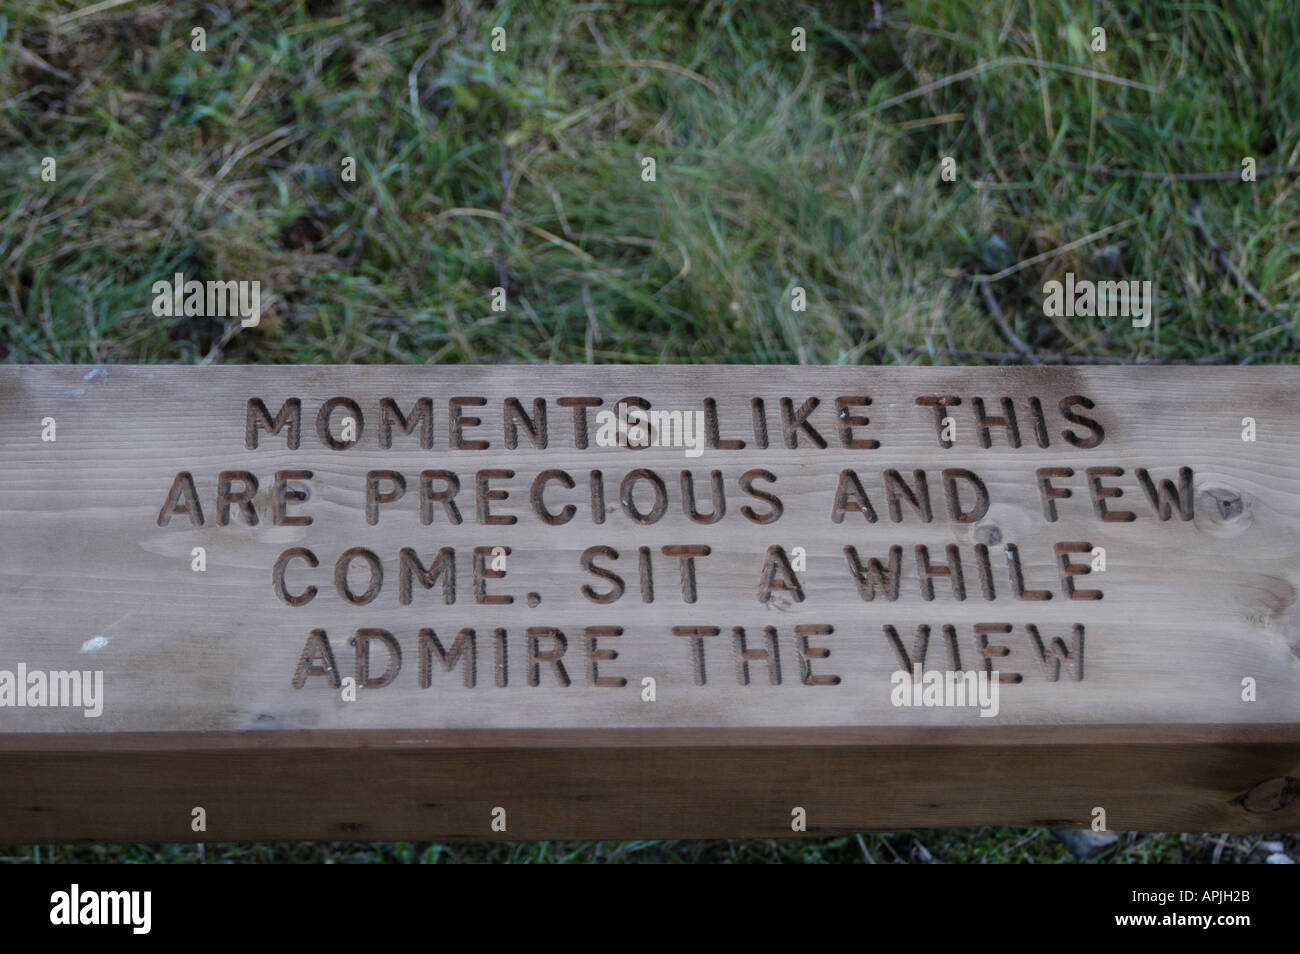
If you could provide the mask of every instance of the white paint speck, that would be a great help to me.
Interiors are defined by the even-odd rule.
[[[84,642],[80,649],[80,653],[90,653],[97,652],[105,648],[109,643],[109,637],[98,635],[92,637]]]

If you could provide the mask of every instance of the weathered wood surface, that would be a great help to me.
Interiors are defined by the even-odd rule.
[[[1300,749],[1292,727],[1187,730],[1144,726],[1129,728],[1018,729],[776,730],[637,730],[558,732],[280,734],[57,739],[0,750],[0,831],[9,842],[114,841],[665,838],[790,836],[793,807],[805,809],[808,835],[964,825],[1086,826],[1101,806],[1112,830],[1280,832],[1300,828]],[[207,809],[207,834],[191,831],[192,806]],[[492,809],[507,808],[507,831],[491,830]]]
[[[1109,827],[1270,830],[1300,827],[1300,720],[1300,375],[1286,368],[949,369],[684,367],[107,367],[0,367],[0,671],[103,671],[103,714],[88,719],[78,707],[0,705],[0,838],[15,841],[67,838],[538,837],[789,834],[792,806],[808,809],[808,832],[990,822],[1088,824],[1093,806],[1106,807]],[[896,707],[890,685],[921,624],[931,626],[925,668],[999,671],[999,711],[986,719],[975,706]],[[598,446],[596,415],[632,395],[656,409],[716,412],[719,448]],[[384,580],[372,602],[350,606],[335,586],[335,560],[352,547],[374,552]],[[335,677],[384,678],[384,639],[370,639],[370,671],[360,672],[350,638],[372,628],[390,632],[403,657],[392,681],[344,699]],[[455,550],[455,603],[438,584],[402,599],[401,548],[430,565],[442,547]],[[891,546],[902,547],[897,598],[862,599],[845,548],[888,565]],[[327,449],[316,432],[317,410],[336,396],[355,401],[363,417],[356,447]],[[662,476],[668,508],[644,526],[629,518],[619,484],[639,468]],[[971,471],[987,489],[988,511],[969,523],[952,517],[943,473]],[[262,427],[249,448],[249,398],[276,414],[290,397],[301,400],[300,446]],[[391,398],[408,420],[420,397],[431,399],[432,448],[396,426],[381,449],[381,399]],[[447,651],[465,628],[476,630],[477,670],[421,663],[428,628]],[[215,499],[221,472],[256,475],[255,527],[236,501],[221,526]],[[770,548],[807,553],[797,586],[758,599]],[[903,501],[892,516],[883,475],[928,475],[930,521]],[[878,517],[831,516],[843,470],[854,470]],[[926,600],[916,549],[938,566],[952,545],[962,565],[964,600],[938,575]],[[311,549],[320,566],[288,561],[283,594],[319,588],[310,603],[289,606],[272,585],[276,558],[294,547]],[[546,402],[548,447],[535,447],[523,421],[506,447],[506,399],[535,421],[535,399]],[[458,474],[458,526],[441,500],[420,501],[423,471]],[[181,471],[191,474],[205,522],[161,513]],[[295,678],[311,631],[325,631],[337,671]],[[564,471],[542,490],[546,513],[576,507],[570,522],[550,526],[535,509],[530,486],[542,471]],[[1011,399],[1021,446],[994,422],[982,447],[976,397],[992,417]],[[593,562],[624,578],[621,599],[596,603],[611,582],[582,568],[583,551],[608,546]],[[953,395],[954,446],[940,446],[936,409],[917,397]],[[474,575],[474,548],[508,547],[504,576]],[[680,549],[707,546],[694,560],[694,602],[686,602]],[[711,471],[719,471],[727,512],[711,524]],[[306,470],[284,501],[277,503],[275,473]],[[1077,543],[1106,549],[1106,571],[1074,574],[1092,559]],[[647,547],[655,599],[645,603],[637,550]],[[700,520],[684,513],[681,472],[691,473]],[[590,473],[604,479],[603,523],[594,523]],[[368,473],[402,473],[406,494],[382,476],[367,508]],[[757,447],[753,398],[762,399],[769,447]],[[208,835],[190,832],[190,805],[209,808]],[[958,481],[958,513],[979,503],[973,484]],[[640,479],[629,504],[648,512],[651,484]],[[1044,500],[1042,471],[1073,496]],[[509,809],[506,833],[489,830],[491,807]],[[361,559],[349,574],[355,600],[369,576]],[[766,626],[776,628],[776,663],[762,657]],[[716,636],[674,636],[674,627],[716,627]],[[461,442],[487,441],[487,449],[452,448],[458,412]],[[346,404],[332,414],[329,435],[337,442]],[[577,414],[588,420],[587,447],[575,435]],[[1189,469],[1186,515],[1175,491]],[[193,548],[205,548],[206,570],[192,570]],[[601,407],[573,408],[572,397],[601,398]],[[42,440],[44,419],[56,421],[56,440]]]

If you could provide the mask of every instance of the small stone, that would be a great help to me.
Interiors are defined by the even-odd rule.
[[[998,271],[1007,267],[1015,261],[1012,253],[1006,242],[999,235],[994,235],[987,240],[982,249],[982,256],[985,267]]]
[[[1107,276],[1115,276],[1122,272],[1123,264],[1119,248],[1114,245],[1105,245],[1092,257],[1097,268]]]
[[[1295,864],[1295,861],[1287,855],[1279,852],[1279,853],[1270,854],[1265,860],[1265,864]]]
[[[1110,831],[1095,831],[1088,829],[1051,828],[1052,834],[1065,845],[1070,852],[1079,860],[1085,860],[1115,845],[1119,839],[1118,833]]]

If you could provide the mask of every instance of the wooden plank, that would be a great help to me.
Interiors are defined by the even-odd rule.
[[[95,745],[82,735],[74,745],[0,751],[5,798],[0,805],[0,832],[21,841],[380,840],[590,839],[791,836],[792,809],[805,809],[808,835],[963,825],[1079,826],[1100,806],[1115,830],[1275,832],[1300,828],[1300,787],[1284,779],[1300,770],[1300,747],[1290,729],[1184,731],[1146,727],[1037,732],[1009,728],[893,730],[842,735],[854,730],[582,730],[538,737],[535,733],[365,734],[224,734],[217,738],[140,738]],[[209,835],[191,831],[191,806],[206,808]],[[506,807],[506,832],[492,830],[493,808]]]
[[[217,367],[0,367],[0,839],[338,837],[345,823],[368,837],[611,837],[788,833],[793,807],[808,807],[808,832],[991,822],[1085,824],[1104,806],[1111,827],[1273,831],[1300,826],[1300,558],[1300,396],[1286,368]],[[603,412],[643,405],[689,427],[678,446],[606,446]],[[84,672],[97,701],[57,707],[31,693],[32,674]],[[984,698],[934,706],[924,687],[952,672],[984,677]],[[508,807],[508,830],[492,831],[484,804]],[[190,832],[191,806],[209,808],[208,833]],[[922,685],[899,685],[924,650]],[[422,585],[441,553],[443,576]]]

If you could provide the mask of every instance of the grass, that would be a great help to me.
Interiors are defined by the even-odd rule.
[[[11,362],[343,363],[682,362],[925,364],[1080,360],[1292,363],[1296,353],[1300,231],[1295,174],[1266,174],[1300,165],[1300,23],[1291,0],[1227,0],[1223,2],[935,0],[857,4],[719,0],[681,7],[631,2],[449,2],[433,6],[315,0],[84,3],[0,2],[0,360]],[[1042,831],[985,830],[808,841],[555,846],[211,846],[207,857],[378,860],[768,859],[914,858],[918,840],[937,858],[1062,860],[1062,849]],[[1080,277],[1152,280],[1160,304],[1153,327],[1044,316],[1041,286],[1071,270]],[[181,270],[188,277],[262,281],[263,326],[153,315],[151,285]],[[1171,835],[1137,839],[1113,853],[1115,860],[1171,860],[1219,844]],[[118,860],[194,859],[197,848],[120,848]],[[1235,175],[1248,155],[1261,173],[1256,183]],[[508,291],[506,312],[489,307],[495,286]],[[807,52],[790,49],[794,27],[806,29]],[[54,847],[42,860],[102,850]],[[807,290],[807,311],[790,308],[795,285]],[[57,181],[41,181],[43,158],[57,161]],[[956,181],[940,180],[941,158],[955,160]],[[1106,51],[1091,50],[1093,27],[1105,27]],[[505,29],[506,51],[491,50],[492,28]],[[356,181],[342,180],[343,157],[356,159]],[[192,49],[193,28],[206,30],[206,51]]]
[[[38,846],[0,848],[0,863],[349,863],[360,864],[463,863],[792,863],[815,864],[850,863],[1022,863],[1045,864],[1074,863],[1074,859],[1047,829],[976,828],[802,839],[749,839],[698,841],[430,843],[269,843],[265,844]],[[1259,863],[1270,850],[1260,837],[1129,833],[1122,836],[1119,844],[1086,863]],[[1300,846],[1300,836],[1268,836],[1269,841],[1283,840],[1293,857]]]

